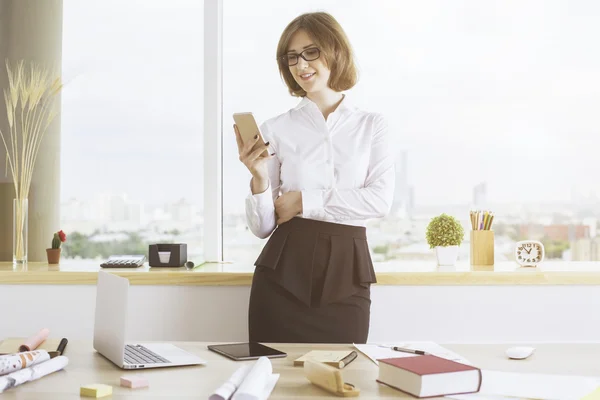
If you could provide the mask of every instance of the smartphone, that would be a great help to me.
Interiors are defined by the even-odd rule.
[[[217,345],[207,345],[208,349],[236,361],[257,359],[261,357],[274,358],[282,358],[287,357],[287,353],[275,349],[256,342],[250,342],[246,343],[223,344]]]
[[[265,144],[264,139],[261,133],[254,117],[251,112],[246,112],[242,113],[234,113],[233,118],[240,134],[243,144],[254,138],[258,133],[259,139],[254,146],[252,150],[258,149]],[[260,156],[269,156],[268,148]]]

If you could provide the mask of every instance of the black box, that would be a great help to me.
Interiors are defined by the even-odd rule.
[[[155,244],[149,245],[149,267],[182,267],[187,261],[187,246],[184,242],[180,244]],[[159,252],[171,252],[168,262],[162,263],[159,257]]]

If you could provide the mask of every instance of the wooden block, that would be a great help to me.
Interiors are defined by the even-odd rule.
[[[147,380],[147,379],[141,376],[137,375],[133,375],[129,376],[122,376],[120,379],[120,385],[123,387],[134,388],[142,388],[150,386]]]
[[[470,233],[470,264],[473,265],[492,266],[494,263],[494,231],[488,230],[472,230]]]
[[[80,387],[80,394],[81,396],[98,398],[108,396],[112,394],[112,386],[103,384],[91,384]]]
[[[360,394],[360,389],[351,384],[345,383],[342,374],[340,370],[326,364],[308,358],[304,363],[304,375],[311,383],[324,389],[338,396],[345,397],[358,397]]]

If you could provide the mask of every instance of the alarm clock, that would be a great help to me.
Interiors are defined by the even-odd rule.
[[[524,240],[516,243],[515,254],[515,258],[517,262],[520,266],[536,266],[543,261],[545,253],[543,244],[541,242],[534,240]]]

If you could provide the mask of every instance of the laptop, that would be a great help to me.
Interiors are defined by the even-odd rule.
[[[155,368],[177,366],[207,364],[204,360],[169,343],[162,343],[132,344],[126,343],[126,334],[128,303],[129,280],[107,272],[99,271],[98,274],[93,345],[96,351],[121,368],[128,369]]]

